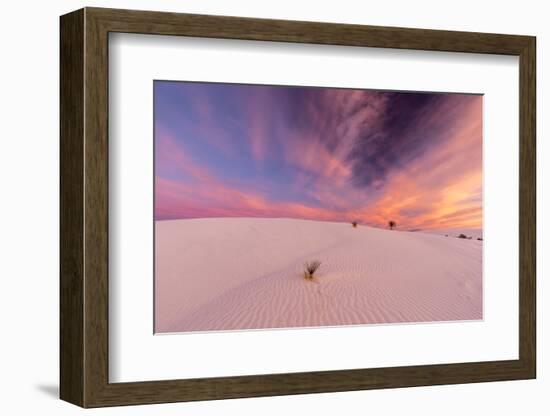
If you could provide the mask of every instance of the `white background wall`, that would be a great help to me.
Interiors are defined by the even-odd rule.
[[[375,2],[349,0],[300,2],[296,0],[261,1],[234,0],[223,2],[212,0],[174,1],[162,0],[88,1],[53,0],[46,2],[21,1],[3,3],[0,18],[2,57],[0,68],[0,180],[2,200],[0,204],[0,276],[3,285],[0,291],[0,321],[2,325],[0,348],[0,409],[3,414],[76,414],[84,411],[58,400],[58,135],[58,40],[58,16],[83,6],[96,6],[306,20],[536,35],[538,44],[538,213],[538,301],[539,359],[537,380],[403,389],[174,404],[87,411],[88,414],[198,415],[261,414],[404,414],[441,415],[489,414],[508,415],[516,414],[547,415],[550,409],[550,362],[545,355],[548,333],[542,330],[547,317],[544,301],[550,300],[550,294],[544,280],[544,243],[550,236],[550,228],[540,213],[549,208],[549,189],[543,190],[550,171],[542,165],[550,162],[550,145],[544,142],[545,102],[550,101],[550,92],[546,64],[550,56],[550,30],[546,2],[533,0],[513,1],[397,1]]]

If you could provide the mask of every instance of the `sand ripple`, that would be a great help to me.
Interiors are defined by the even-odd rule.
[[[383,230],[362,226],[354,229],[349,224],[286,219],[216,219],[164,221],[156,223],[157,244],[155,302],[156,332],[170,332],[324,326],[482,319],[482,242],[428,234]],[[313,282],[301,277],[304,262],[318,259],[323,263]]]

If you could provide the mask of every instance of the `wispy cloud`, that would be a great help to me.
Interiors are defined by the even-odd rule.
[[[160,219],[223,216],[292,217],[340,221],[358,219],[366,223],[383,226],[390,218],[405,228],[481,227],[482,214],[482,97],[473,95],[405,93],[339,89],[212,84],[170,83],[155,90],[156,114],[155,124],[156,172],[156,217]]]

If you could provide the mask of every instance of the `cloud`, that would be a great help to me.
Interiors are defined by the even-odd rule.
[[[447,140],[413,161],[403,169],[396,171],[388,177],[382,195],[365,209],[363,213],[365,221],[381,224],[388,219],[393,219],[407,228],[436,228],[481,227],[482,213],[482,148],[481,97],[473,97],[468,104],[462,107],[460,117],[461,122],[449,129]]]
[[[156,120],[156,161],[157,171],[156,218],[183,218],[213,216],[293,217],[339,221],[357,219],[372,225],[385,226],[390,218],[404,228],[480,227],[482,214],[482,96],[457,94],[402,93],[361,90],[216,84],[194,84],[189,90],[186,83],[178,83],[179,92],[191,105],[192,111],[181,112],[176,116]],[[164,106],[170,109],[176,104],[168,99]]]

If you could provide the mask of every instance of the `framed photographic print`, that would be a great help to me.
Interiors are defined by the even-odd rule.
[[[525,379],[536,375],[535,292],[535,37],[90,8],[61,16],[61,399],[85,407],[92,407]]]
[[[378,324],[413,322],[468,321],[482,319],[482,94],[404,92],[316,87],[160,81],[154,81],[155,225],[154,235],[155,333]]]

